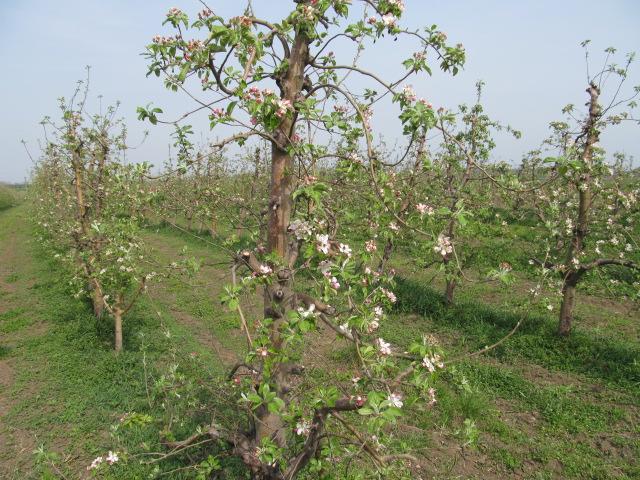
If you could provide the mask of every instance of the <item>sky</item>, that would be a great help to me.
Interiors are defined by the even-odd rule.
[[[455,77],[437,72],[431,77],[410,80],[420,97],[425,97],[436,107],[451,108],[474,101],[474,85],[479,79],[485,81],[484,102],[486,111],[494,119],[523,132],[521,140],[499,136],[493,159],[517,163],[527,151],[537,148],[547,135],[549,122],[562,118],[561,108],[570,102],[581,108],[586,101],[586,74],[584,54],[579,42],[590,38],[592,69],[602,64],[606,46],[617,47],[621,64],[625,53],[640,50],[640,2],[636,0],[528,0],[405,0],[406,8],[402,25],[413,28],[436,23],[452,43],[464,43],[467,53],[467,63],[463,71]],[[128,154],[130,161],[147,161],[159,166],[167,159],[170,128],[161,126],[155,127],[136,119],[136,107],[150,103],[162,107],[169,117],[176,117],[194,106],[185,95],[168,92],[157,77],[146,77],[146,60],[140,55],[154,35],[170,33],[161,24],[168,9],[175,6],[193,14],[202,8],[196,0],[0,0],[0,58],[5,67],[0,79],[2,126],[0,130],[0,181],[20,182],[28,178],[32,163],[20,140],[25,140],[31,155],[37,158],[43,133],[39,122],[45,116],[58,116],[57,98],[72,95],[77,80],[85,78],[85,65],[91,65],[91,96],[95,111],[98,107],[97,95],[101,95],[103,105],[120,101],[120,112],[128,124],[130,143],[138,144],[146,130],[150,134],[143,144]],[[391,78],[401,70],[400,62],[412,52],[401,45],[389,40],[377,43],[362,59],[364,66]],[[640,160],[640,126],[629,123],[606,132],[601,143],[610,154],[620,150]],[[290,10],[292,0],[252,0],[256,16],[276,21]],[[242,14],[244,0],[209,0],[208,4],[217,14],[226,17]],[[397,117],[383,112],[376,124],[378,131],[390,140],[398,133]],[[193,120],[198,139],[215,138],[204,119]],[[628,80],[629,87],[640,84],[640,64],[634,64]]]

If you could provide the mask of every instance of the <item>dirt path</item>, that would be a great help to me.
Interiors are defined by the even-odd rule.
[[[222,287],[228,280],[226,271],[212,266],[203,266],[192,281],[201,284],[210,284],[205,288],[190,288],[185,279],[178,276],[165,282],[156,283],[149,290],[149,295],[153,301],[164,306],[168,310],[175,320],[187,327],[201,345],[213,351],[225,367],[229,368],[238,362],[242,356],[238,350],[229,347],[215,331],[220,329],[215,323],[213,316],[207,313],[207,306],[214,307],[221,310],[220,301],[220,294]],[[160,261],[167,264],[176,259],[182,247],[182,239],[160,234],[147,234],[145,240]],[[190,249],[190,254],[207,260],[216,255],[204,246]],[[237,332],[225,331],[225,339],[230,335],[239,339]],[[197,311],[197,314],[190,312],[190,307]]]

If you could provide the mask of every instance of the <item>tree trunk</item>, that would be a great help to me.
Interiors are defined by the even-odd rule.
[[[123,345],[122,322],[122,311],[119,309],[115,309],[114,312],[115,334],[115,340],[114,344],[115,346],[115,350],[118,354],[122,349]]]
[[[560,310],[558,334],[561,336],[568,336],[571,332],[573,316],[573,312],[575,304],[575,293],[576,289],[575,285],[568,282],[566,282],[562,290],[563,297]]]
[[[446,281],[445,296],[445,303],[449,306],[453,304],[454,298],[454,291],[456,287],[456,283],[455,279],[451,279]]]
[[[102,295],[99,289],[94,284],[92,292],[92,301],[94,316],[99,319],[103,316],[104,310],[104,300]]]
[[[293,160],[287,151],[287,145],[295,128],[295,112],[291,117],[285,116],[274,134],[276,142],[272,142],[271,161],[271,177],[269,203],[269,215],[267,233],[267,250],[281,259],[283,265],[288,265],[288,229],[292,208],[292,188]],[[264,314],[266,318],[272,318],[273,322],[270,331],[270,339],[272,346],[276,351],[281,349],[283,345],[280,329],[285,320],[287,303],[291,295],[290,282],[290,272],[285,268],[278,270],[278,281],[265,288],[264,301]],[[281,98],[288,100],[293,104],[297,101],[304,84],[304,70],[309,59],[309,39],[304,32],[298,31],[294,40],[287,69],[280,81]],[[255,440],[258,445],[265,438],[269,438],[281,447],[286,444],[286,434],[280,414],[271,412],[264,408],[259,408],[256,412],[256,435]],[[286,363],[278,363],[273,366],[271,377],[278,397],[288,403],[290,370]]]
[[[217,235],[217,224],[215,216],[213,216],[210,221],[209,228],[209,233],[212,238],[215,239]]]
[[[585,173],[581,174],[579,182],[576,186],[578,190],[578,205],[577,220],[567,252],[565,263],[570,270],[566,272],[562,289],[563,297],[559,318],[558,334],[565,336],[570,334],[573,310],[575,302],[575,289],[583,271],[574,269],[574,260],[578,260],[583,251],[589,227],[589,212],[592,202],[591,180],[589,172],[592,165],[594,145],[598,142],[600,133],[597,128],[597,124],[601,111],[598,102],[600,91],[594,84],[590,84],[586,92],[590,94],[589,109],[589,116],[583,131],[587,135],[580,159]]]

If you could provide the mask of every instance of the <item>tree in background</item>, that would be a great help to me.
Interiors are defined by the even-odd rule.
[[[573,104],[562,109],[568,120],[551,123],[553,134],[546,144],[560,152],[559,156],[538,160],[553,170],[550,174],[557,180],[546,184],[545,189],[535,192],[541,211],[538,215],[547,231],[545,258],[535,260],[542,268],[544,278],[554,272],[560,279],[561,305],[559,315],[558,333],[563,336],[569,335],[572,325],[577,285],[585,274],[605,266],[618,266],[638,270],[638,264],[632,260],[637,257],[638,247],[639,180],[624,173],[621,168],[608,163],[605,152],[599,145],[600,136],[607,128],[626,122],[639,123],[629,112],[636,107],[636,99],[640,92],[640,87],[634,87],[631,93],[625,94],[623,89],[634,55],[628,55],[623,67],[609,61],[616,51],[608,47],[604,68],[588,76],[586,112],[580,114]],[[609,86],[611,93],[607,96],[603,93]],[[617,83],[610,86],[612,80]]]
[[[43,122],[48,135],[42,156],[35,166],[33,179],[37,217],[42,239],[56,252],[55,256],[65,263],[71,273],[71,281],[77,297],[88,296],[91,300],[96,318],[102,317],[105,310],[113,317],[115,334],[114,347],[117,352],[123,348],[123,318],[145,289],[146,283],[154,274],[149,272],[144,245],[139,234],[143,205],[151,199],[144,180],[149,170],[148,164],[124,165],[122,157],[126,149],[126,126],[116,118],[117,107],[109,107],[104,114],[88,114],[85,108],[88,91],[88,84],[83,90],[80,85],[69,102],[60,99],[62,122],[57,124],[47,117]]]

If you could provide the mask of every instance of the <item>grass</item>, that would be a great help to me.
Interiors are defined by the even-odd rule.
[[[172,431],[182,438],[216,414],[216,418],[234,419],[225,396],[226,351],[242,352],[244,347],[234,317],[222,309],[217,298],[227,275],[226,258],[205,239],[166,228],[150,228],[145,238],[159,261],[167,261],[187,246],[187,255],[207,260],[193,279],[170,278],[157,287],[125,318],[125,351],[117,357],[112,351],[111,322],[94,320],[87,303],[73,299],[60,279],[59,267],[43,254],[33,242],[24,205],[0,212],[0,252],[4,261],[0,271],[0,361],[12,367],[12,380],[0,389],[0,400],[8,404],[8,413],[0,418],[0,438],[6,445],[0,452],[0,474],[9,479],[60,477],[78,478],[92,459],[119,445],[141,453],[162,450],[158,434],[173,417]],[[419,405],[407,406],[410,426],[400,424],[393,429],[396,446],[423,453],[428,468],[425,478],[589,478],[604,479],[640,477],[640,429],[640,346],[613,325],[609,333],[580,324],[570,339],[557,339],[554,316],[543,312],[528,312],[525,323],[515,335],[484,358],[464,359],[446,369],[439,382],[437,408],[428,411]],[[416,275],[397,280],[398,305],[380,335],[397,345],[427,333],[436,334],[452,357],[481,348],[502,338],[520,318],[508,304],[485,303],[479,290],[463,286],[457,305],[446,308],[439,293],[424,285],[424,279]],[[164,471],[166,479],[194,478],[194,469],[181,470],[189,461],[180,457],[154,465],[141,465],[138,458],[123,459],[120,465],[103,472],[103,478],[146,478]],[[315,381],[334,379],[332,367],[353,361],[352,349],[339,343],[332,351],[326,366],[313,369]],[[243,478],[233,461],[223,460],[228,467],[226,478]],[[182,399],[166,396],[176,388]],[[603,318],[611,314],[603,307]],[[40,453],[30,454],[42,444]],[[128,413],[125,423],[118,419]]]
[[[13,383],[0,391],[0,396],[7,398],[10,407],[0,426],[0,430],[7,433],[8,443],[0,452],[0,463],[13,470],[1,471],[6,479],[40,478],[48,472],[53,475],[58,470],[74,478],[93,458],[106,452],[115,442],[110,436],[110,428],[126,412],[143,412],[160,421],[164,415],[156,406],[150,408],[146,388],[143,358],[147,361],[150,388],[174,359],[187,359],[193,351],[197,360],[180,364],[181,373],[191,378],[208,379],[214,384],[223,372],[216,355],[199,343],[187,328],[175,321],[163,307],[145,300],[134,309],[125,320],[125,351],[116,356],[112,350],[112,326],[108,320],[98,321],[92,316],[89,305],[70,296],[66,286],[59,281],[58,266],[39,252],[36,246],[28,242],[29,228],[24,217],[26,211],[21,207],[4,212],[0,218],[1,242],[6,242],[11,231],[21,245],[28,245],[27,250],[14,260],[19,269],[12,274],[18,287],[9,300],[11,305],[21,305],[0,315],[0,330],[10,336],[3,340],[2,358],[15,365]],[[158,429],[156,425],[127,435],[128,442],[147,442],[150,448],[158,446]],[[51,458],[40,467],[34,465],[38,456],[29,453],[41,445]],[[127,469],[126,475],[148,475],[154,467]],[[15,451],[26,446],[29,452],[15,459]],[[114,478],[123,478],[123,469],[113,469]],[[192,423],[184,428],[196,428]]]
[[[442,389],[438,423],[459,427],[462,419],[469,418],[477,421],[483,434],[479,447],[508,472],[518,472],[528,478],[557,478],[559,469],[563,478],[636,478],[640,470],[637,461],[631,460],[640,454],[640,443],[637,438],[637,427],[640,416],[640,347],[634,342],[580,328],[567,340],[555,336],[555,317],[535,313],[526,315],[523,325],[515,335],[479,361],[464,360],[450,368],[454,373],[448,384],[463,383],[469,387],[461,393],[450,389]],[[386,340],[398,343],[406,342],[421,332],[431,333],[440,338],[454,357],[461,352],[475,351],[504,337],[522,316],[466,298],[447,308],[441,294],[413,279],[400,278],[395,290],[399,299],[393,321],[384,327],[382,334]],[[608,451],[602,451],[602,444],[609,443]]]
[[[19,203],[19,196],[17,190],[3,184],[0,184],[0,211],[2,211],[11,208]]]
[[[399,299],[397,310],[401,312],[419,314],[422,318],[433,319],[429,324],[450,335],[456,335],[461,346],[469,350],[476,350],[496,342],[509,333],[520,319],[524,319],[517,335],[493,351],[492,355],[504,362],[525,359],[548,369],[582,374],[611,385],[623,387],[640,394],[640,344],[622,340],[616,335],[607,335],[583,329],[578,326],[569,338],[561,338],[555,335],[557,321],[554,315],[534,314],[521,315],[477,302],[463,299],[451,307],[446,307],[441,294],[415,280],[400,278],[396,288]],[[425,325],[414,322],[414,329]]]

